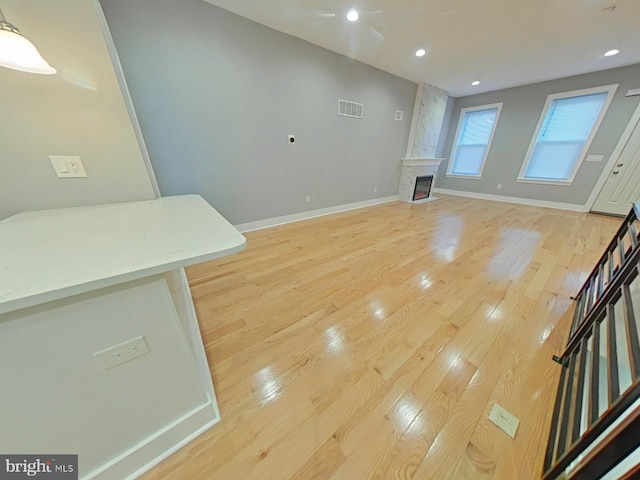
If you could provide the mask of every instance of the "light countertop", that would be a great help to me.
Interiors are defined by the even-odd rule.
[[[246,246],[246,239],[237,230],[199,195],[186,195],[139,202],[25,212],[0,221],[0,314],[168,271],[239,252]]]

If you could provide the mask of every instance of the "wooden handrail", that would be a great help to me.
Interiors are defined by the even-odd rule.
[[[575,311],[568,343],[577,335],[577,331],[588,321],[590,315],[599,308],[599,304],[604,303],[603,297],[606,290],[611,287],[613,282],[621,276],[624,265],[630,260],[629,256],[640,247],[640,234],[634,223],[640,219],[640,202],[636,202],[618,230],[575,297],[578,306]],[[629,249],[625,249],[622,242],[628,233],[632,243]],[[616,251],[620,259],[620,264],[614,268],[614,255]],[[604,288],[605,274],[609,277],[607,288]],[[609,266],[605,269],[605,265]]]

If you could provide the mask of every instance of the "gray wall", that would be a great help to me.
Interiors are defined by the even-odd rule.
[[[0,219],[25,210],[42,209],[130,201],[156,198],[118,83],[99,23],[94,2],[90,0],[68,0],[61,2],[46,0],[5,0],[2,7],[9,20],[34,42],[48,62],[58,70],[57,76],[38,75],[0,68],[0,90],[2,94],[2,115],[0,119]],[[47,155],[80,155],[89,178],[73,179],[58,179]],[[60,25],[73,25],[73,28],[61,28]]]
[[[400,160],[406,147],[417,85],[235,15],[200,0],[101,0],[123,67],[162,195],[200,193],[234,224],[398,194]],[[364,120],[337,117],[337,103],[340,98],[364,103]],[[394,121],[395,110],[405,110],[405,122]],[[296,134],[297,146],[288,146],[287,134]],[[311,195],[312,203],[305,204],[306,194]]]
[[[456,99],[444,153],[445,158],[450,155],[461,108],[503,102],[503,106],[485,168],[481,179],[445,178],[447,163],[443,162],[438,175],[438,187],[479,193],[501,195],[584,205],[640,100],[640,97],[625,97],[627,90],[640,87],[640,65],[619,68],[460,98]],[[616,83],[620,84],[606,115],[591,145],[588,154],[605,155],[605,159],[600,163],[584,162],[580,168],[572,185],[564,186],[517,183],[516,180],[548,95],[563,92]],[[504,187],[500,190],[495,189],[500,182]]]

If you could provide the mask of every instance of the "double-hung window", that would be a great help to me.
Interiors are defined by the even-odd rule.
[[[547,100],[518,178],[519,182],[563,184],[567,185],[571,184],[606,112],[606,111],[618,85],[607,86],[565,93],[550,95]]]
[[[460,115],[453,148],[446,176],[480,178],[486,161],[501,109],[502,103],[462,109]]]

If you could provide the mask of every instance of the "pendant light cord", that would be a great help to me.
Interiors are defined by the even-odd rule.
[[[7,21],[1,8],[0,10],[0,32],[8,32],[18,35],[20,39],[13,37],[7,42],[7,36],[3,33],[2,36],[2,44],[3,54],[0,63],[0,67],[4,67],[15,70],[31,73],[47,75],[57,74],[57,71],[44,60],[33,44],[21,34],[17,27]]]
[[[7,21],[1,8],[0,9],[0,30],[11,31],[9,32],[15,33],[21,35],[20,31],[12,24]]]

